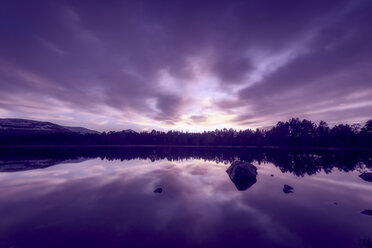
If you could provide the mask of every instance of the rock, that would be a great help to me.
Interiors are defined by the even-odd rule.
[[[287,194],[292,193],[293,193],[294,188],[286,184],[285,184],[283,188],[283,192]]]
[[[275,175],[271,174],[271,178],[272,177]]]
[[[163,189],[161,188],[157,188],[152,192],[157,193],[162,193],[163,191]]]
[[[243,191],[247,189],[256,183],[257,169],[255,166],[249,163],[238,161],[234,161],[231,165],[226,171],[228,174],[231,180],[235,185],[238,190]]]
[[[372,210],[368,209],[366,210],[365,210],[361,212],[362,214],[372,216]]]
[[[229,174],[230,178],[239,179],[247,179],[247,178],[251,179],[256,177],[257,175],[257,168],[253,165],[249,163],[237,161],[236,161],[231,164],[231,165],[227,170],[226,172]]]
[[[361,178],[366,181],[371,182],[372,182],[372,173],[370,172],[365,172],[360,175],[358,176]]]

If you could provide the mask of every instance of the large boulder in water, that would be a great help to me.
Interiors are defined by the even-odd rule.
[[[236,161],[231,164],[231,166],[227,169],[226,173],[227,172],[231,180],[235,185],[238,190],[243,191],[247,189],[253,185],[255,182],[256,184],[257,169],[255,166],[249,163],[238,161]]]
[[[370,182],[372,182],[372,173],[370,172],[366,172],[362,173],[359,177],[360,177],[364,180]]]

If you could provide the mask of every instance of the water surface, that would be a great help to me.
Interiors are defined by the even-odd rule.
[[[372,235],[372,216],[361,214],[364,209],[372,209],[372,183],[364,181],[359,177],[360,173],[371,169],[371,158],[369,152],[341,151],[304,151],[200,149],[136,149],[115,149],[80,151],[64,149],[2,152],[0,159],[0,247],[220,247],[367,247]],[[255,183],[246,190],[238,190],[239,186],[232,182],[226,171],[233,160],[246,161],[256,166],[258,174]],[[283,192],[284,183],[294,187],[294,192],[289,194]],[[162,188],[162,193],[153,193],[156,188]]]

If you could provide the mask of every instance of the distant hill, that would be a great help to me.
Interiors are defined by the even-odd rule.
[[[131,134],[130,133],[134,134],[138,133],[131,129],[127,129],[120,132],[125,133]]]
[[[83,134],[90,133],[99,133],[99,132],[81,127],[67,127],[59,125],[49,122],[45,122],[23,119],[17,119],[0,119],[0,133],[17,134],[22,134],[45,133],[79,133]]]
[[[82,127],[76,127],[62,126],[65,128],[73,132],[79,133],[82,134],[99,134],[100,132],[93,130]]]

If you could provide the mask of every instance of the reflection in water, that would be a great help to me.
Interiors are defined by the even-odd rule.
[[[50,152],[10,152],[0,157],[3,165],[15,158],[37,161],[42,158],[65,162],[47,168],[15,172],[0,172],[0,247],[243,247],[358,247],[367,244],[371,235],[372,218],[360,213],[365,209],[370,209],[372,205],[372,185],[358,177],[361,172],[352,170],[370,168],[368,153],[362,152],[346,152],[342,154],[335,152],[315,152],[307,155],[304,151],[288,152],[262,151],[254,153],[249,150],[221,152],[206,150],[200,151],[190,160],[159,160],[166,152],[150,148],[146,151],[119,149],[102,151],[94,155],[93,150],[63,152],[59,149]],[[257,169],[256,183],[247,190],[239,192],[226,173],[230,165],[223,163],[232,160],[251,162]],[[282,190],[284,184],[292,186],[297,193],[285,195]],[[177,150],[165,156],[187,158],[183,150]],[[335,158],[332,164],[341,166],[324,166],[327,159]],[[71,159],[84,158],[78,163],[71,163]],[[316,171],[309,167],[312,162],[317,167]],[[350,158],[343,161],[336,161],[340,157]],[[152,160],[140,160],[151,155]],[[162,188],[161,195],[153,192]],[[297,177],[308,173],[313,176]],[[289,161],[284,168],[284,161]],[[277,164],[271,163],[274,158]]]
[[[89,147],[71,148],[65,147],[63,148],[4,148],[0,149],[0,172],[6,172],[39,168],[43,168],[64,162],[80,162],[87,159],[99,158],[109,160],[122,160],[147,159],[154,161],[165,159],[169,161],[177,161],[187,159],[201,159],[218,163],[222,163],[229,164],[237,160],[250,163],[254,162],[263,163],[272,163],[279,168],[283,172],[290,172],[297,176],[312,175],[323,171],[329,174],[335,167],[342,171],[348,172],[365,167],[372,169],[372,150],[301,150],[267,149],[211,148],[196,147],[180,148],[148,147]]]

